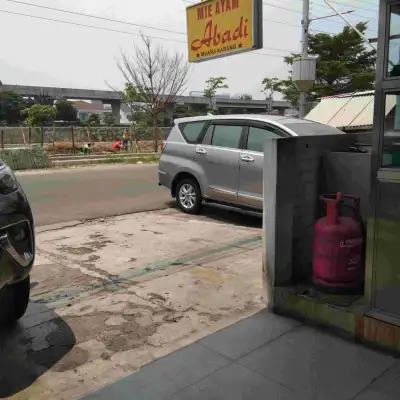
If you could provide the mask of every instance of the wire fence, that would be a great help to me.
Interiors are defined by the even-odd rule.
[[[43,143],[46,145],[61,142],[81,143],[94,142],[113,142],[122,138],[123,131],[127,126],[94,126],[90,127],[86,126],[45,126],[43,129]],[[5,126],[0,128],[0,148],[24,147],[40,145],[42,140],[42,128],[38,127],[14,126]],[[141,127],[137,129],[132,128],[131,135],[138,141],[150,141],[154,140],[154,131],[152,127]],[[158,140],[165,140],[171,129],[170,127],[159,127],[157,131],[157,136]]]

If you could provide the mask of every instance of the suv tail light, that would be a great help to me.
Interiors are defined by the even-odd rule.
[[[165,148],[167,143],[164,141],[163,141],[161,145],[161,153]]]

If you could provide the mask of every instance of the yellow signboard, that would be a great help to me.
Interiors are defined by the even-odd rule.
[[[209,0],[187,7],[187,19],[189,62],[198,62],[257,49],[262,48],[262,0]]]

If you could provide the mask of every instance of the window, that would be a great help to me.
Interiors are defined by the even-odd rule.
[[[388,46],[387,55],[388,53],[387,76],[392,77],[400,77],[400,59],[399,55],[400,37],[400,5],[397,4],[390,7],[390,26],[389,31]]]
[[[393,93],[389,94],[386,94],[385,103],[385,111],[384,132],[382,156],[382,167],[393,167],[400,168],[400,94]]]
[[[202,141],[202,144],[207,145],[211,145],[212,138],[214,130],[215,125],[210,125],[207,130]]]
[[[214,146],[220,147],[233,148],[238,149],[239,147],[242,132],[243,128],[242,126],[226,125],[215,125],[214,132],[212,138],[211,144]]]
[[[264,143],[266,139],[280,137],[279,135],[271,130],[261,128],[251,127],[249,129],[247,145],[247,149],[251,151],[263,152],[264,150]]]
[[[183,123],[179,125],[179,128],[185,139],[188,143],[196,143],[200,135],[200,134],[206,123],[205,121],[198,121],[200,122],[195,122]]]

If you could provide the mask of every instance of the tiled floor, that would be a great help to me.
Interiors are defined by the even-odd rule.
[[[249,318],[178,351],[143,368],[138,372],[85,397],[84,400],[107,400],[115,398],[121,400],[201,400],[332,400],[394,400],[400,398],[400,362],[392,357],[312,328],[301,326],[296,322],[270,313],[265,310]]]

